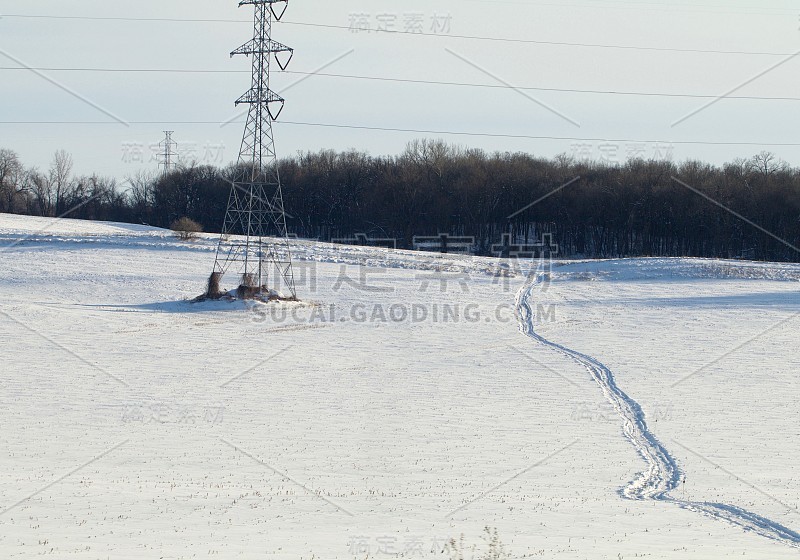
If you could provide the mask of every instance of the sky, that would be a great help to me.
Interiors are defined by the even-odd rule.
[[[271,86],[286,98],[286,107],[275,127],[277,152],[284,157],[304,151],[357,149],[375,155],[400,154],[410,140],[437,137],[465,147],[549,157],[562,154],[623,164],[629,157],[693,159],[719,164],[770,150],[792,165],[800,166],[800,1],[766,0],[687,1],[625,0],[410,0],[402,3],[383,0],[290,0],[284,20],[273,28],[273,39],[296,49],[287,73],[274,72]],[[249,60],[229,54],[252,36],[252,6],[238,7],[237,0],[142,0],[132,3],[85,0],[0,0],[0,147],[16,151],[27,165],[46,169],[56,150],[64,149],[73,155],[76,173],[125,177],[158,169],[157,144],[170,129],[185,161],[223,165],[237,160],[244,116],[233,102],[249,88]]]

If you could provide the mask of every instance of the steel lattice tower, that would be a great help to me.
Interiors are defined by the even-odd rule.
[[[277,119],[284,106],[284,99],[270,89],[270,68],[273,58],[282,71],[286,69],[293,55],[293,49],[271,39],[272,23],[280,20],[288,6],[288,0],[241,0],[238,6],[253,5],[255,10],[253,39],[231,53],[231,57],[241,55],[252,57],[252,87],[236,101],[235,105],[248,104],[249,110],[239,155],[236,177],[233,183],[208,291],[210,297],[220,297],[219,284],[223,276],[234,268],[241,278],[238,292],[241,297],[264,297],[267,293],[270,270],[274,271],[272,283],[287,298],[296,299],[296,291],[273,133],[273,121]],[[244,236],[237,240],[230,236]]]
[[[173,150],[177,148],[177,143],[173,141],[172,137],[173,131],[165,131],[165,138],[159,145],[164,151],[160,155],[163,159],[160,164],[163,168],[163,176],[166,177],[171,172],[174,167],[173,156],[177,154]]]

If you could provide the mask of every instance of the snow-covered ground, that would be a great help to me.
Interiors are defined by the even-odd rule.
[[[296,242],[298,290],[305,305],[190,304],[185,301],[199,294],[213,262],[214,237],[186,244],[155,228],[0,215],[0,336],[4,346],[0,400],[0,558],[138,559],[147,558],[441,558],[447,540],[464,538],[467,559],[484,554],[483,527],[495,528],[511,558],[797,558],[792,532],[800,530],[800,393],[796,347],[800,315],[800,266],[683,259],[653,259],[556,263],[548,278],[530,286],[524,273],[509,279],[498,261]],[[629,401],[608,389],[608,379]]]

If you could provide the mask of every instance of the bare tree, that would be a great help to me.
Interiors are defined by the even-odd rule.
[[[49,172],[48,179],[50,183],[51,194],[53,198],[52,202],[55,214],[61,214],[66,210],[65,205],[65,200],[69,197],[69,192],[73,186],[73,182],[71,176],[73,165],[72,156],[64,150],[60,150],[55,153]]]
[[[16,212],[21,204],[20,198],[25,193],[25,170],[16,153],[10,150],[4,149],[0,149],[0,211],[5,212]]]
[[[751,171],[762,175],[766,177],[789,169],[788,163],[780,159],[774,154],[770,152],[762,151],[762,152],[750,159],[748,163]]]
[[[35,211],[38,215],[45,216],[52,216],[54,208],[53,199],[53,191],[50,179],[36,169],[31,169],[28,173],[27,178],[28,188],[33,195]]]
[[[153,205],[155,200],[155,186],[156,180],[153,173],[145,171],[139,171],[133,177],[128,177],[127,181],[130,186],[129,193],[130,201],[135,208],[147,208]]]

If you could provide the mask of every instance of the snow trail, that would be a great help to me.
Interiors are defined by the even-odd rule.
[[[677,505],[682,508],[724,521],[767,538],[800,549],[800,534],[778,523],[736,506],[718,503],[685,501],[668,495],[679,486],[681,473],[676,461],[650,430],[640,405],[619,388],[610,369],[594,358],[551,341],[536,333],[534,327],[534,313],[530,301],[535,287],[539,284],[545,275],[540,273],[532,282],[528,282],[518,293],[515,306],[521,332],[530,338],[556,351],[585,368],[600,387],[606,398],[623,421],[623,432],[649,467],[619,492],[624,499],[635,500],[653,500]]]

